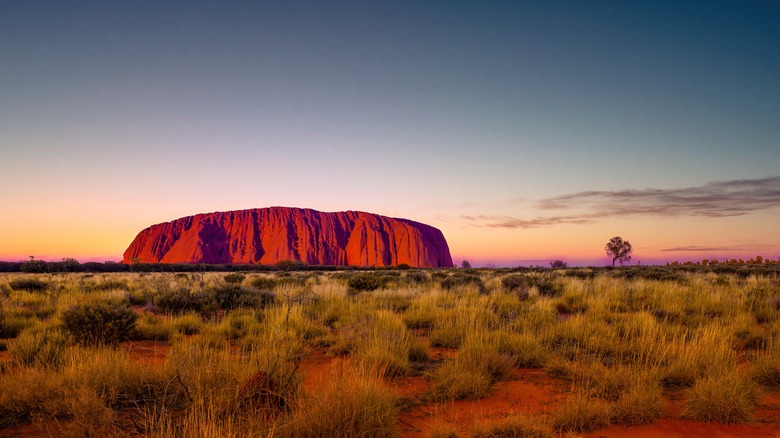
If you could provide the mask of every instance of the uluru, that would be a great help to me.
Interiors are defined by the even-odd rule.
[[[197,214],[150,226],[139,233],[124,253],[123,263],[193,263],[216,264],[256,264],[271,265],[283,260],[301,261],[311,265],[378,267],[404,264],[421,268],[453,266],[448,245],[441,231],[434,227],[407,219],[393,218],[359,211],[323,212],[310,209],[283,207],[264,208]]]

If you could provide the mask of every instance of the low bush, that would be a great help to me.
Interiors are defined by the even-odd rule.
[[[99,283],[89,284],[84,287],[88,291],[104,291],[120,289],[128,289],[127,281],[107,280]]]
[[[33,324],[29,318],[20,315],[5,311],[0,307],[0,338],[13,338],[17,336],[26,328]]]
[[[261,309],[271,304],[275,301],[276,296],[273,292],[264,290],[258,291],[245,288],[236,283],[228,283],[215,288],[215,295],[216,301],[220,308],[224,310],[231,310],[239,308],[252,308]]]
[[[683,416],[691,419],[708,422],[731,423],[743,423],[751,420],[758,401],[758,392],[755,383],[743,376],[732,373],[714,374],[698,380],[688,391],[686,405]]]
[[[586,433],[609,426],[610,414],[607,406],[603,401],[593,398],[589,394],[582,392],[578,392],[565,401],[560,411],[553,415],[553,429],[563,432]]]
[[[245,279],[246,277],[247,276],[241,273],[229,273],[223,277],[224,281],[230,284],[238,284],[242,283]]]
[[[439,367],[431,376],[432,386],[430,391],[430,395],[433,400],[441,401],[452,400],[462,400],[460,399],[473,400],[483,398],[490,394],[493,383],[493,377],[482,367],[474,367],[469,363],[456,360],[452,360]]]
[[[62,315],[63,328],[79,343],[83,345],[115,345],[131,336],[134,330],[137,318],[136,314],[127,306],[114,303],[100,303],[76,305],[64,311]]]
[[[775,354],[762,354],[755,360],[751,374],[753,380],[757,383],[765,387],[772,388],[780,388],[780,358]]]
[[[252,286],[262,291],[273,291],[277,287],[278,283],[276,279],[264,277],[255,277],[249,282]]]
[[[38,292],[43,292],[49,288],[49,283],[35,278],[17,278],[9,282],[10,287],[17,291]]]
[[[398,436],[397,423],[398,410],[396,396],[385,385],[379,377],[355,371],[349,368],[343,368],[323,385],[313,391],[311,397],[307,397],[296,411],[286,429],[280,435],[294,438],[323,437],[367,437],[388,438]]]
[[[460,287],[473,286],[477,288],[480,293],[485,293],[486,289],[482,279],[477,275],[468,273],[464,274],[458,273],[458,274],[444,278],[441,282],[442,289],[451,290]]]
[[[498,421],[479,423],[475,426],[473,433],[473,438],[551,438],[555,437],[549,425],[543,418],[524,415],[513,415]]]
[[[41,328],[35,327],[23,331],[9,346],[9,354],[16,363],[25,366],[54,367],[60,367],[63,363],[64,358],[63,354],[68,344],[67,338],[59,329],[48,327]]]
[[[367,291],[372,291],[384,287],[388,281],[388,277],[374,273],[360,273],[350,277],[347,282],[347,285],[352,293],[357,293]]]
[[[645,424],[650,424],[656,421],[662,415],[662,393],[660,387],[655,383],[648,381],[640,381],[633,384],[624,392],[620,396],[616,402],[612,404],[610,411],[611,419],[612,423],[625,426]]]
[[[153,297],[154,304],[162,311],[174,314],[180,314],[192,311],[202,314],[211,314],[218,308],[214,291],[206,289],[192,290],[182,288],[177,290],[163,290]]]

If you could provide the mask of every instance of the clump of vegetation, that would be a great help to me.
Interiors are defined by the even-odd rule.
[[[62,315],[63,329],[74,338],[77,343],[88,346],[115,345],[124,340],[129,339],[134,330],[137,316],[130,308],[125,305],[107,302],[100,303],[76,305],[64,311]]]
[[[480,293],[484,293],[486,290],[485,286],[482,280],[478,275],[469,273],[460,273],[444,278],[441,282],[441,286],[446,290],[451,290],[460,287],[474,286]]]
[[[23,277],[25,278],[20,278],[14,279],[9,282],[9,286],[13,289],[17,291],[38,292],[42,292],[48,289],[50,285],[48,282],[35,278]]]
[[[9,349],[10,355],[16,363],[25,366],[58,367],[62,365],[64,360],[64,351],[68,344],[68,339],[59,329],[51,327],[34,327],[24,331],[10,344]]]
[[[732,373],[725,374],[713,374],[697,381],[689,390],[684,413],[684,417],[707,422],[732,423],[741,423],[750,421],[753,417],[758,400],[758,393],[755,383],[743,376]]]
[[[351,292],[356,293],[375,290],[383,287],[387,284],[388,280],[386,276],[375,273],[360,273],[350,277],[347,282],[347,286]]]
[[[276,288],[278,284],[277,280],[273,278],[263,277],[255,277],[249,282],[252,286],[262,291],[272,291]]]
[[[499,421],[495,421],[480,423],[475,426],[473,433],[473,438],[504,438],[508,437],[525,438],[553,438],[554,436],[550,426],[543,418],[534,416],[522,415],[513,415]]]
[[[610,425],[610,417],[608,406],[602,401],[584,392],[577,392],[564,402],[562,409],[553,415],[553,426],[555,430],[564,432],[587,433]]]
[[[216,294],[213,290],[203,289],[197,289],[179,288],[163,290],[153,297],[154,303],[160,310],[167,313],[178,314],[186,313],[192,311],[205,315],[213,313],[217,308]]]
[[[398,410],[396,397],[393,392],[388,390],[380,378],[374,375],[358,372],[346,368],[339,371],[336,375],[314,391],[311,397],[303,399],[283,435],[293,437],[311,437],[315,436],[346,437],[393,437],[397,436],[397,420]]]

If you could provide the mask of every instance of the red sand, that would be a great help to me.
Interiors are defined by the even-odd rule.
[[[497,383],[490,396],[479,400],[430,403],[424,400],[430,384],[424,377],[418,376],[389,380],[389,385],[405,399],[407,408],[400,416],[398,424],[401,436],[410,438],[427,437],[432,427],[441,424],[455,425],[460,435],[467,438],[475,422],[497,420],[513,414],[542,414],[554,412],[570,390],[567,383],[549,376],[541,369],[516,369],[509,380]],[[780,392],[766,392],[756,411],[756,420],[753,424],[739,425],[726,425],[668,418],[679,415],[683,402],[675,394],[668,394],[664,411],[665,417],[653,424],[627,427],[617,426],[582,435],[587,438],[656,437],[722,438],[731,437],[756,438],[780,437]],[[346,357],[329,357],[326,349],[316,349],[304,358],[299,369],[303,376],[302,386],[304,390],[311,390],[324,383],[338,365],[350,360]],[[123,343],[133,360],[161,367],[169,359],[170,347],[165,341],[138,341]],[[46,423],[23,424],[12,428],[0,429],[0,437],[23,436],[46,436],[53,431],[46,431]],[[457,350],[431,348],[430,355],[433,360],[440,360],[457,356]],[[7,352],[0,352],[0,361],[9,362],[10,358]]]

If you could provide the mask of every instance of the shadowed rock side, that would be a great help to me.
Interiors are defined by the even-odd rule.
[[[313,265],[365,266],[390,266],[404,263],[414,267],[451,267],[452,261],[447,243],[441,231],[433,227],[413,221],[354,211],[326,213],[308,209],[272,207],[267,208],[200,214],[154,225],[140,232],[125,252],[123,262],[163,263],[252,264],[258,263],[271,265],[281,260],[298,260]]]

